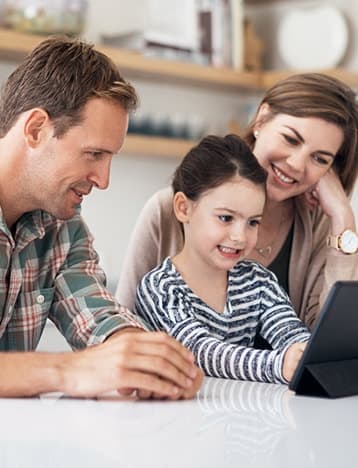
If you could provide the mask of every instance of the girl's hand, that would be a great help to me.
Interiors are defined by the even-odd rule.
[[[355,229],[355,224],[353,211],[348,197],[344,190],[339,178],[332,168],[319,180],[319,182],[311,190],[307,191],[304,195],[306,202],[311,209],[319,205],[322,209],[331,219],[332,230],[337,234],[348,228]]]
[[[282,373],[284,378],[289,382],[290,382],[292,378],[298,364],[300,360],[307,343],[298,342],[290,346],[286,351],[284,356]]]

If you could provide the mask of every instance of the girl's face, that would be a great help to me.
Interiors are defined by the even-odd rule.
[[[343,143],[343,130],[336,125],[314,117],[300,118],[284,114],[279,114],[266,122],[260,123],[260,114],[255,129],[256,141],[253,151],[262,166],[268,171],[267,188],[267,195],[269,200],[282,201],[301,194],[313,188],[317,183],[327,172],[332,165],[336,154]],[[265,114],[265,106],[260,112]]]
[[[185,237],[185,246],[190,250],[190,254],[208,266],[222,270],[229,270],[241,259],[249,254],[257,243],[258,228],[263,212],[265,200],[264,188],[238,176],[213,189],[207,190],[196,202],[188,200],[188,215],[184,223]]]

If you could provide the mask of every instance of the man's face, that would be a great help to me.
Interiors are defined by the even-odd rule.
[[[102,98],[94,98],[87,103],[83,111],[83,119],[80,124],[69,129],[62,137],[58,138],[51,136],[30,156],[25,179],[26,192],[32,205],[29,209],[42,209],[61,219],[69,219],[74,215],[75,209],[91,191],[93,187],[104,190],[108,187],[110,175],[110,167],[113,155],[119,152],[123,144],[128,126],[128,114],[118,103]]]

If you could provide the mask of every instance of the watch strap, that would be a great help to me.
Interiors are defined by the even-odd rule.
[[[335,250],[340,250],[339,242],[340,238],[340,235],[328,235],[327,240],[327,246],[330,247],[337,249]]]

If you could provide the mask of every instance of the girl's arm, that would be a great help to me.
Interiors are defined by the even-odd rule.
[[[281,341],[277,339],[275,343],[282,343],[282,347],[272,350],[257,350],[250,347],[227,343],[216,337],[204,324],[199,321],[187,310],[170,310],[167,298],[161,284],[155,279],[153,275],[149,274],[142,281],[137,290],[136,311],[154,330],[164,330],[193,352],[197,363],[204,371],[206,375],[226,378],[267,382],[277,382],[288,383],[282,373],[285,351],[294,343],[298,341],[306,341],[309,336],[304,327],[301,334],[296,332],[293,338]],[[288,323],[283,320],[285,328]],[[169,292],[173,295],[173,289]],[[290,313],[294,314],[291,308]],[[278,323],[277,328],[281,328]]]

